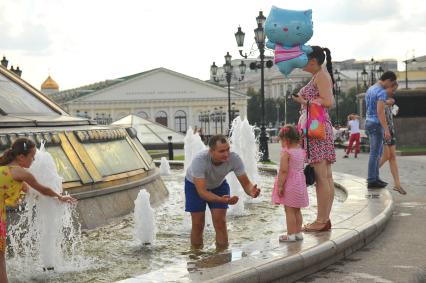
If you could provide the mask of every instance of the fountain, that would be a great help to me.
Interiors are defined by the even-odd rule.
[[[166,176],[171,174],[170,167],[169,163],[165,157],[161,157],[161,162],[159,170],[160,170],[160,175],[165,176]]]
[[[134,218],[134,238],[144,245],[151,244],[154,242],[157,228],[155,222],[154,211],[151,207],[149,197],[150,199],[150,195],[146,190],[141,190],[138,195],[135,201]]]
[[[56,199],[41,194],[34,189],[30,189],[26,195],[24,202],[20,206],[19,218],[14,225],[10,225],[8,233],[10,243],[8,246],[8,255],[12,255],[7,260],[8,266],[10,262],[11,270],[17,269],[21,273],[33,272],[39,270],[54,270],[59,271],[68,270],[73,267],[76,268],[82,263],[80,259],[81,253],[81,231],[76,210],[76,205],[63,203]],[[35,160],[29,170],[40,183],[51,188],[58,193],[62,193],[62,178],[58,175],[55,163],[51,155],[47,152],[42,144],[35,156]]]
[[[197,254],[190,250],[189,237],[190,222],[188,218],[189,214],[184,211],[185,200],[183,190],[183,185],[185,173],[183,169],[173,169],[171,174],[163,177],[164,182],[170,194],[166,202],[158,206],[151,207],[149,203],[155,195],[139,189],[135,204],[135,213],[119,218],[105,226],[83,231],[80,239],[67,241],[67,244],[74,244],[66,249],[67,253],[62,252],[59,261],[64,263],[54,265],[54,272],[43,272],[40,257],[33,251],[24,257],[21,250],[9,251],[10,256],[7,261],[11,282],[29,282],[33,281],[46,282],[96,282],[101,281],[112,282],[141,274],[142,279],[136,282],[162,282],[162,279],[172,280],[187,273],[191,266],[197,267],[198,262],[209,263],[208,258],[216,254],[216,248],[214,244],[215,234],[210,223],[204,234],[205,248]],[[274,179],[270,174],[258,174],[257,181],[262,189],[262,197],[259,202],[246,205],[244,213],[236,217],[227,217],[231,249],[235,254],[256,242],[268,237],[282,233],[285,220],[281,207],[271,205],[270,197]],[[23,235],[25,231],[9,230],[9,234],[14,236],[11,242],[11,246],[16,246],[22,242],[19,235]],[[316,208],[312,207],[304,211],[304,217],[307,222],[312,221],[315,216]],[[175,277],[165,277],[164,268],[172,267]],[[77,251],[71,257],[68,251],[73,248]],[[206,223],[212,219],[206,210]],[[197,144],[196,135],[188,138]],[[316,203],[314,194],[309,197],[312,203]],[[343,199],[342,195],[336,194],[337,198]],[[148,241],[152,245],[142,245]],[[21,255],[16,257],[17,252]],[[240,129],[244,128],[242,123]],[[30,243],[30,239],[25,242]]]
[[[259,176],[257,164],[259,158],[254,131],[254,127],[250,125],[247,119],[241,120],[240,115],[233,120],[230,137],[231,151],[235,152],[239,155],[243,162],[246,170],[246,173],[250,180],[255,184],[259,182]],[[237,195],[241,200],[235,205],[229,207],[228,214],[236,216],[243,215],[244,213],[244,203],[253,202],[258,202],[260,199],[254,199],[248,196],[244,191],[234,173],[230,172],[226,178],[230,186],[231,191],[231,195]]]
[[[183,184],[185,174],[184,170],[173,170],[172,174],[163,177],[164,183],[159,177],[159,172],[132,129],[97,125],[85,118],[72,117],[19,78],[0,66],[0,78],[8,88],[0,88],[0,101],[5,114],[0,113],[0,153],[7,148],[16,137],[25,136],[40,144],[42,140],[46,140],[46,149],[40,148],[32,171],[39,180],[43,179],[58,191],[64,190],[80,200],[76,208],[69,205],[63,206],[34,192],[29,193],[18,211],[8,214],[15,217],[9,226],[7,260],[10,282],[111,282],[143,274],[139,282],[154,282],[166,278],[178,281],[181,275],[190,272],[198,263],[216,253],[213,231],[205,231],[205,248],[198,254],[190,250],[188,226],[185,221]],[[271,205],[270,198],[273,181],[272,175],[262,174],[256,177],[257,171],[251,171],[251,166],[255,166],[256,152],[249,148],[255,143],[248,122],[236,120],[231,139],[231,144],[244,160],[248,176],[262,188],[262,197],[257,202],[246,206],[244,212],[237,217],[227,218],[231,247],[238,259],[245,257],[246,253],[238,252],[264,238],[274,236],[283,231],[284,216],[281,207]],[[187,135],[185,170],[198,151],[206,148],[199,136],[189,129]],[[13,95],[23,106],[27,106],[32,116],[13,112],[16,108],[4,103]],[[310,222],[315,218],[316,207],[311,207],[304,211],[305,221]],[[173,271],[171,277],[166,277],[163,269],[169,267]],[[139,244],[155,241],[155,245],[146,247]],[[135,215],[128,214],[135,204]],[[206,211],[207,224],[212,219]],[[53,161],[59,173],[53,170]],[[155,234],[155,222],[159,231]],[[314,195],[309,202],[315,203]],[[80,232],[80,227],[89,228]],[[336,198],[344,198],[337,193]],[[75,222],[78,213],[79,223]]]
[[[46,151],[51,154],[61,177],[63,190],[79,200],[77,207],[80,216],[79,220],[83,228],[93,228],[107,224],[115,218],[128,214],[133,211],[135,199],[141,187],[150,191],[153,205],[157,205],[166,199],[168,193],[150,156],[142,145],[137,136],[136,130],[129,126],[118,126],[98,125],[89,116],[94,114],[90,113],[83,117],[74,117],[67,113],[59,106],[4,66],[0,64],[0,153],[9,148],[14,140],[20,137],[26,137],[32,140],[39,146],[43,140],[46,144]]]
[[[186,135],[184,139],[184,153],[185,157],[184,164],[184,171],[188,168],[191,163],[194,156],[199,152],[207,148],[203,142],[202,142],[201,138],[198,133],[194,133],[192,127],[190,126],[189,125]]]
[[[200,136],[198,132],[195,134],[191,126],[189,126],[186,135],[184,139],[184,172],[189,167],[192,161],[196,154],[207,148],[202,141]],[[206,227],[209,228],[213,227],[212,219],[210,210],[208,206],[207,206],[205,211]],[[186,212],[184,219],[184,225],[190,229],[191,229],[191,226],[189,218],[191,216]]]

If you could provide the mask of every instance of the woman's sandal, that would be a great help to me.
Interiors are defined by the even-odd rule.
[[[325,222],[321,222],[317,220],[312,223],[305,225],[302,230],[305,232],[320,232],[329,231],[331,228],[331,222],[329,219],[328,221],[324,223]],[[323,226],[319,228],[312,228],[313,224],[314,226],[316,224],[322,224]]]
[[[408,193],[401,187],[396,187],[396,185],[393,189],[393,190],[398,192],[403,195],[405,195]]]

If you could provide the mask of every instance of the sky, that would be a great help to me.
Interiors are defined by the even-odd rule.
[[[413,57],[426,55],[426,7],[421,0],[300,0],[296,1],[278,0],[226,0],[207,1],[202,0],[32,0],[0,0],[0,56],[5,56],[14,67],[19,66],[23,71],[22,77],[38,89],[49,74],[59,84],[61,91],[108,79],[112,79],[162,67],[204,80],[209,78],[209,69],[213,61],[222,66],[226,52],[230,52],[234,59],[240,57],[234,35],[239,25],[246,34],[244,50],[249,52],[254,42],[255,19],[261,9],[267,17],[272,6],[294,10],[313,9],[314,34],[307,44],[328,47],[332,53],[333,60],[357,59],[361,60],[393,58],[398,60],[399,69],[404,70],[402,61]]]

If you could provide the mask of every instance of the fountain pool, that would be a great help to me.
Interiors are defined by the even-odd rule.
[[[169,199],[160,206],[154,208],[155,220],[158,228],[154,242],[150,245],[141,245],[139,240],[134,239],[134,223],[132,214],[116,220],[109,225],[92,230],[83,230],[82,235],[82,246],[81,263],[63,269],[45,272],[41,270],[33,270],[13,264],[13,260],[8,260],[8,274],[11,282],[111,282],[158,270],[169,265],[185,266],[189,263],[206,258],[211,255],[216,253],[214,242],[214,229],[209,226],[204,231],[205,247],[201,252],[191,252],[189,243],[190,223],[189,214],[184,211],[184,198],[183,189],[184,171],[173,169],[171,175],[162,177],[170,194]],[[244,214],[237,216],[228,216],[228,223],[230,250],[237,250],[255,241],[276,235],[284,232],[285,224],[285,217],[281,206],[272,205],[270,199],[274,179],[271,173],[261,173],[259,177],[262,191],[261,196],[258,202],[245,204]],[[302,210],[305,222],[313,221],[316,210],[316,201],[313,188],[309,188],[311,207]],[[336,199],[333,209],[339,208],[346,196],[341,190],[336,190]]]

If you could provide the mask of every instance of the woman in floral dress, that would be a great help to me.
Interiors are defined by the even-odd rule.
[[[322,48],[318,46],[312,46],[313,52],[308,55],[308,64],[302,69],[313,75],[311,80],[299,91],[298,95],[293,97],[294,100],[301,104],[301,111],[306,114],[306,110],[307,102],[320,104],[325,109],[326,115],[326,139],[309,138],[309,160],[306,161],[314,167],[316,184],[317,204],[317,216],[314,222],[304,226],[304,231],[309,232],[326,231],[331,229],[330,214],[334,198],[334,184],[332,175],[331,164],[335,162],[336,158],[334,146],[332,127],[328,113],[328,109],[332,107],[334,102],[333,95],[333,88],[334,82],[330,52],[328,48]],[[306,136],[304,139],[304,147],[306,150]],[[326,59],[326,69],[322,66]]]

